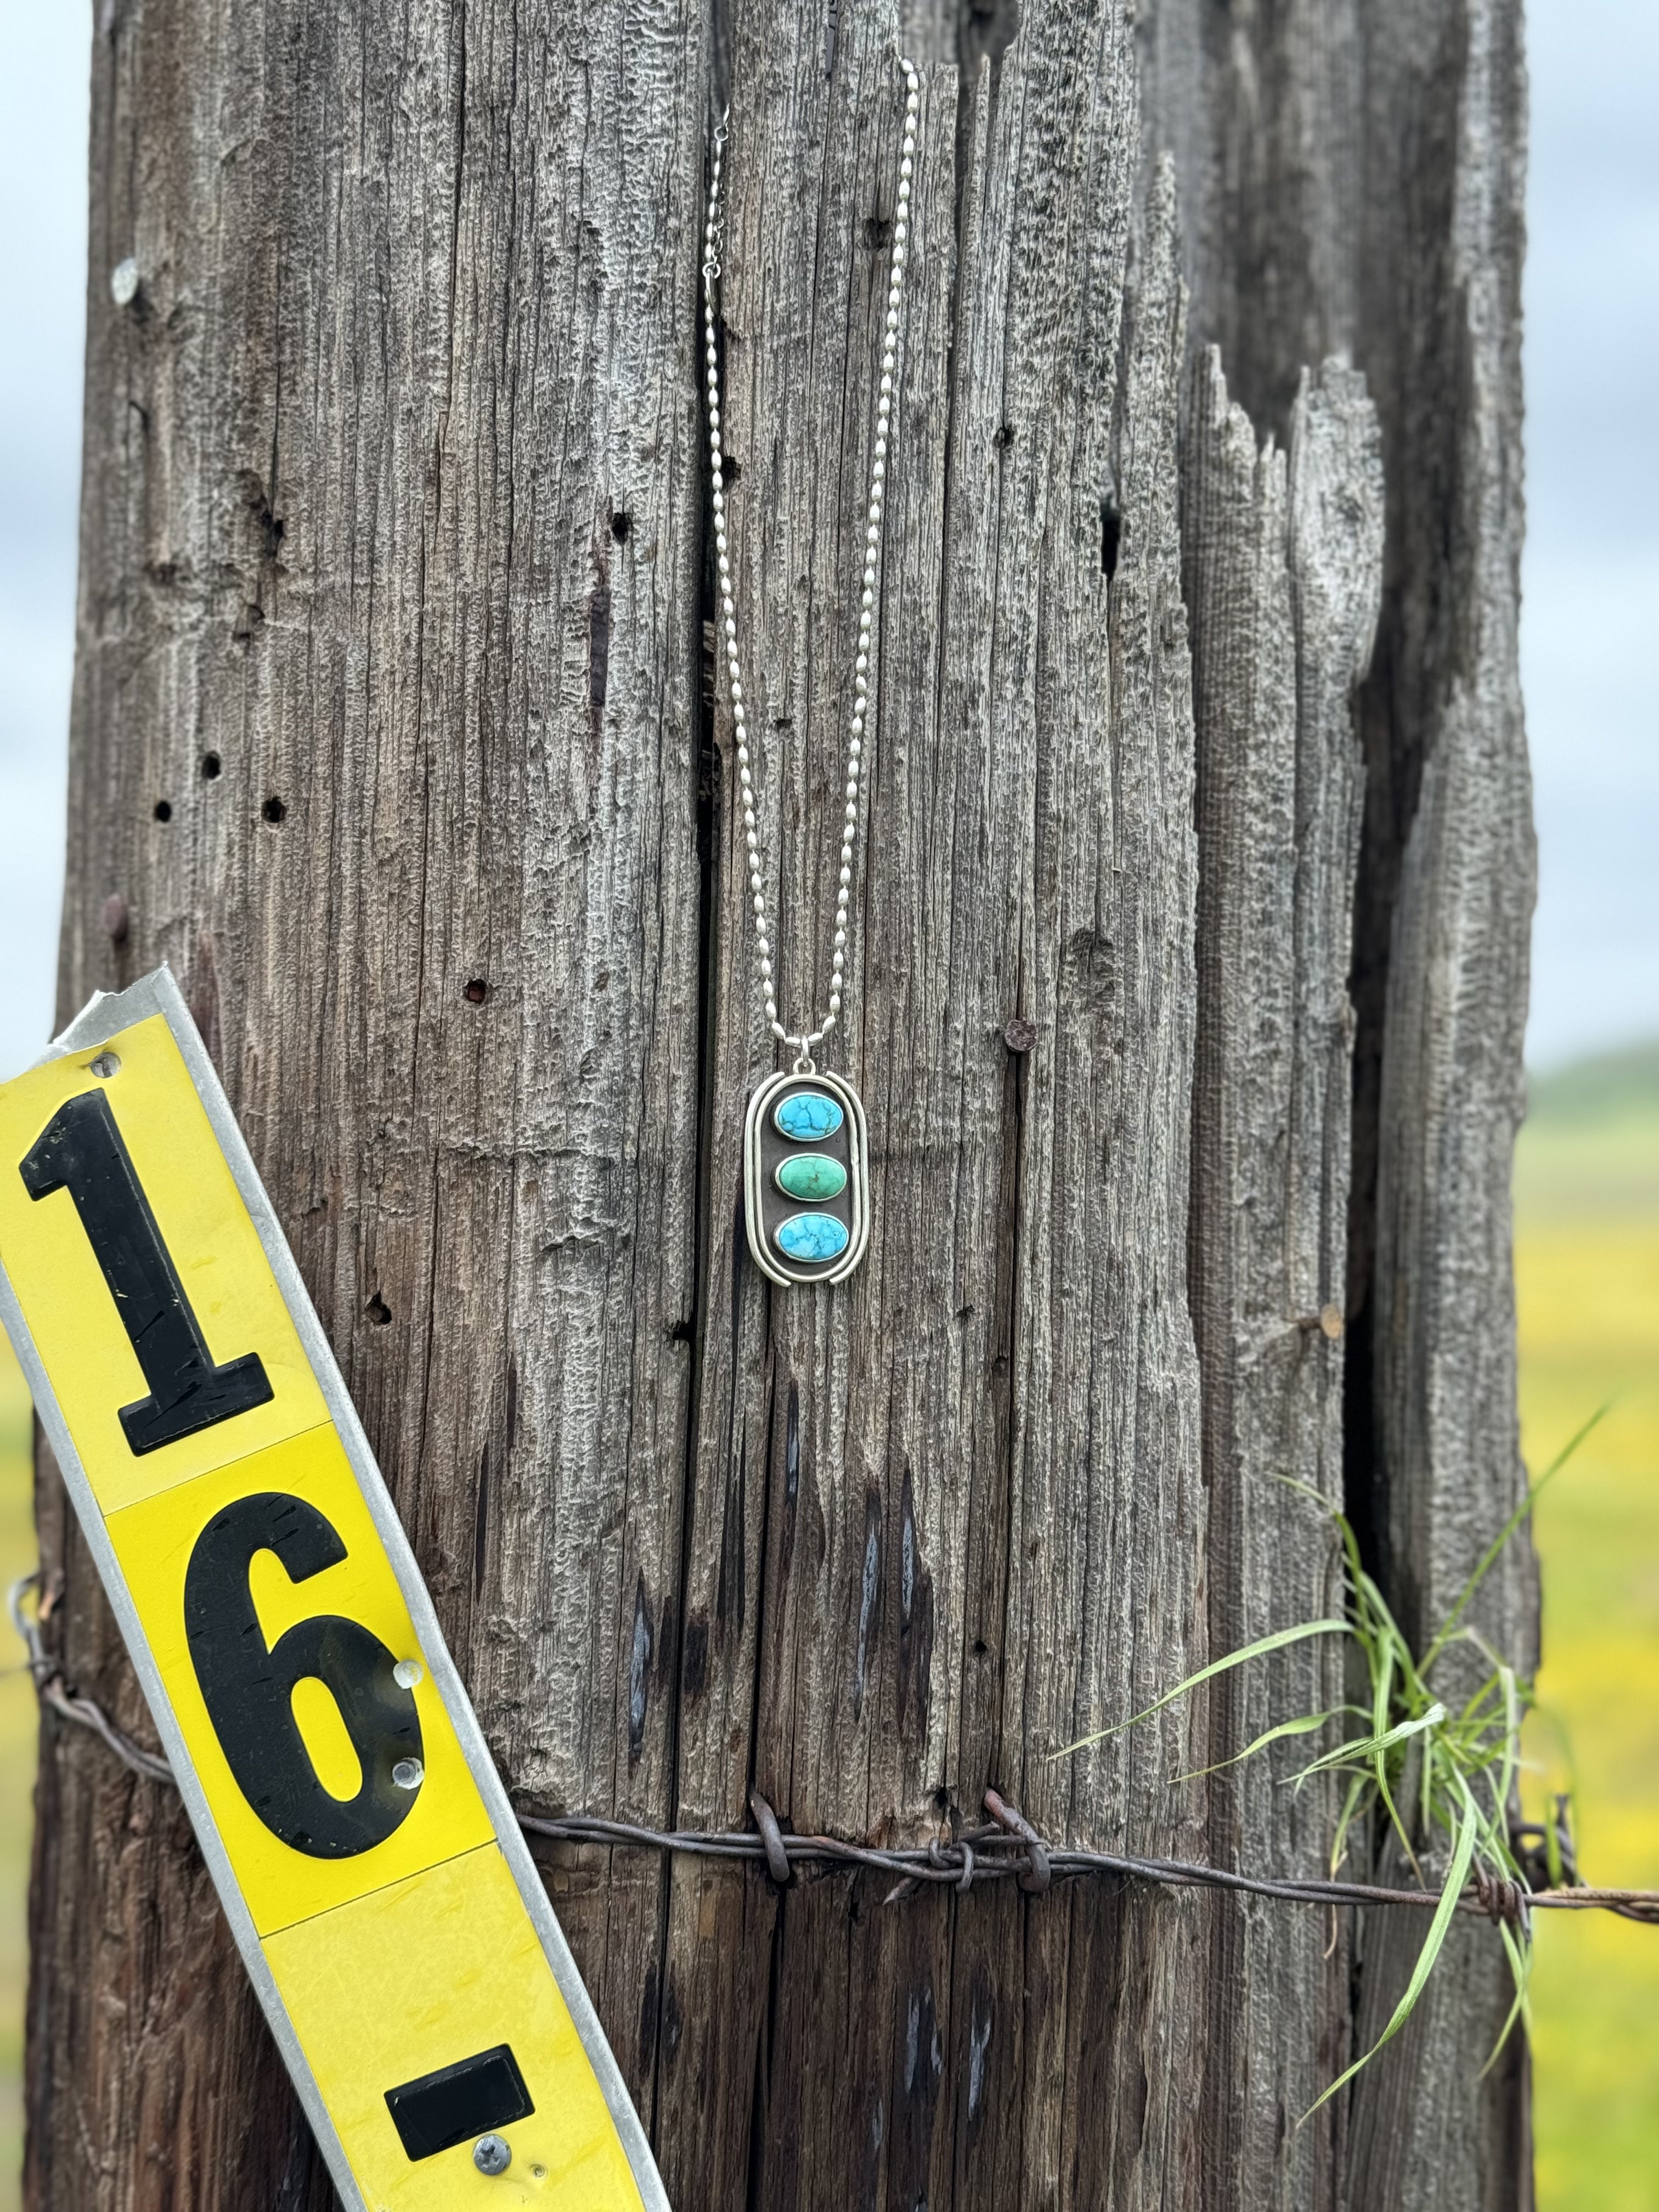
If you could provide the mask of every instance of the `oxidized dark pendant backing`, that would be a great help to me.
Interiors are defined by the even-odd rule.
[[[863,1109],[855,1090],[845,1079],[817,1070],[778,1073],[760,1086],[749,1101],[744,1133],[744,1208],[750,1252],[763,1273],[779,1285],[841,1281],[852,1273],[863,1256],[868,1233],[867,1133]]]

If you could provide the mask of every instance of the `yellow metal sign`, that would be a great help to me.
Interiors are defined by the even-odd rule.
[[[234,1931],[349,2212],[431,2212],[531,2205],[547,2212],[668,2212],[648,2148],[442,1640],[425,1588],[256,1171],[176,985],[164,969],[118,996],[96,998],[41,1064],[0,1089],[0,1306],[121,1623]]]

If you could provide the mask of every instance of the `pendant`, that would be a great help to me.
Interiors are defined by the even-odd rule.
[[[867,1133],[863,1107],[851,1083],[809,1065],[770,1077],[749,1101],[744,1129],[744,1211],[750,1255],[765,1276],[780,1285],[842,1281],[863,1257],[868,1234]]]

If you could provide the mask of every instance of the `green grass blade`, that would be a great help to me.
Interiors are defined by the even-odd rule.
[[[1507,1952],[1516,1990],[1514,2000],[1494,2045],[1478,2078],[1484,2079],[1499,2057],[1518,2019],[1526,2014],[1532,1959],[1532,1945],[1518,1941],[1508,1925],[1501,1923],[1499,1930]]]
[[[1426,1674],[1449,1641],[1462,1614],[1485,1577],[1523,1521],[1530,1515],[1545,1488],[1552,1482],[1611,1409],[1613,1401],[1605,1401],[1577,1431],[1520,1502],[1482,1555],[1423,1660],[1420,1672]]]
[[[1378,1735],[1348,1741],[1316,1759],[1291,1779],[1298,1782],[1319,1771],[1357,1759],[1370,1760],[1373,1754],[1385,1753],[1387,1750],[1441,1723],[1446,1717],[1444,1706],[1437,1703],[1421,1716],[1401,1723]]]
[[[1119,1723],[1067,1744],[1048,1754],[1051,1760],[1095,1745],[1142,1722],[1207,1680],[1249,1661],[1321,1634],[1350,1634],[1350,1623],[1340,1620],[1318,1620],[1275,1632],[1193,1674],[1140,1711]]]
[[[1361,1589],[1377,1620],[1376,1640],[1370,1656],[1373,1693],[1373,1734],[1387,1733],[1397,1663],[1403,1652],[1408,1663],[1410,1655],[1379,1591],[1368,1577],[1363,1577]],[[1422,1881],[1421,1871],[1407,1831],[1397,1808],[1388,1776],[1386,1751],[1377,1751],[1368,1760],[1375,1786],[1391,1826],[1414,1874]]]
[[[1261,1735],[1244,1748],[1224,1759],[1203,1769],[1191,1770],[1173,1778],[1177,1782],[1203,1778],[1252,1758],[1275,1741],[1310,1734],[1340,1714],[1357,1711],[1353,1706],[1344,1705],[1279,1723]]]
[[[1506,1812],[1516,1778],[1518,1750],[1522,1709],[1522,1703],[1515,1671],[1505,1665],[1498,1669],[1504,1693],[1504,1719],[1501,1765],[1493,1788],[1496,1818],[1504,1830],[1505,1858],[1510,1857],[1508,1843]]]
[[[1363,2069],[1402,2027],[1414,2008],[1441,1951],[1469,1873],[1480,1827],[1479,1817],[1473,1801],[1465,1790],[1465,1805],[1444,1886],[1425,1940],[1405,1990],[1387,2026],[1370,2049],[1326,2088],[1298,2123],[1302,2124]]]
[[[1365,1792],[1373,1785],[1369,1776],[1361,1774],[1354,1777],[1351,1782],[1337,1825],[1330,1859],[1331,1877],[1334,1880],[1346,1855],[1346,1837],[1351,1826],[1359,1813]]]

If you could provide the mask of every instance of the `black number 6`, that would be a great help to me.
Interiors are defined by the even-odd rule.
[[[185,1577],[185,1620],[195,1671],[221,1747],[243,1794],[263,1822],[291,1847],[318,1858],[345,1858],[368,1850],[391,1837],[410,1811],[420,1786],[422,1741],[414,1697],[394,1679],[395,1656],[362,1623],[338,1615],[319,1615],[296,1624],[268,1648],[260,1630],[250,1589],[249,1564],[259,1550],[274,1551],[294,1583],[304,1582],[348,1556],[337,1532],[313,1506],[295,1496],[271,1492],[244,1497],[215,1516],[195,1543]],[[295,1683],[314,1676],[332,1692],[357,1757],[363,1778],[356,1797],[343,1802],[325,1791],[311,1762],[291,1707]]]

